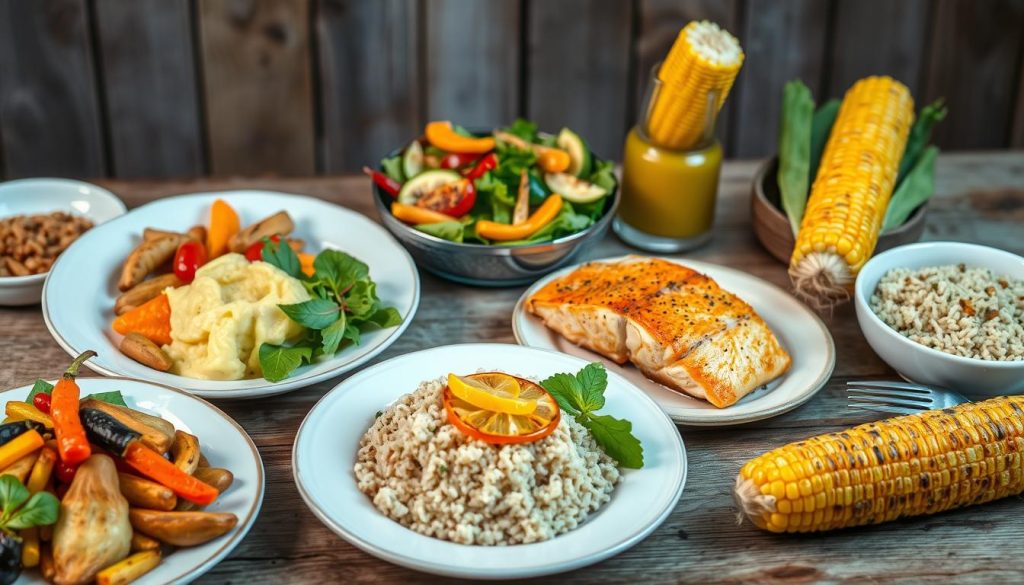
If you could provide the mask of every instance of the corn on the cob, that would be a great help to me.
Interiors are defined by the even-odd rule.
[[[721,108],[743,63],[744,55],[737,39],[714,24],[706,21],[693,21],[683,28],[657,74],[660,86],[649,109],[646,127],[649,138],[661,146],[680,149],[690,147],[699,142],[708,130],[709,105],[713,105],[715,114]]]
[[[759,456],[743,466],[737,478],[734,496],[740,509],[757,527],[774,532],[811,532],[878,523],[902,517],[930,514],[966,505],[981,503],[1023,493],[1022,456],[1024,449],[1024,396],[1011,396],[862,425],[841,433],[831,433],[790,444]]]
[[[874,251],[913,119],[913,99],[905,86],[889,77],[867,77],[856,82],[845,95],[823,154],[796,240],[789,270],[795,289],[806,298],[826,306],[847,297],[857,273]]]

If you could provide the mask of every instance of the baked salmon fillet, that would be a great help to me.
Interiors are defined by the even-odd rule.
[[[791,365],[791,358],[767,325],[748,304],[731,293],[720,288],[714,280],[685,266],[662,260],[639,257],[631,257],[616,262],[587,264],[567,275],[550,282],[526,301],[526,309],[541,318],[545,325],[572,342],[601,354],[621,364],[630,361],[648,376],[672,389],[703,399],[720,408],[731,405],[760,386],[782,375]]]

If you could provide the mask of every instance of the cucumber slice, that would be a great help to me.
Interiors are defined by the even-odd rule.
[[[560,195],[569,202],[583,204],[595,201],[605,196],[608,192],[605,188],[581,179],[569,173],[547,173],[545,177],[545,182],[552,192]]]
[[[462,179],[461,175],[455,171],[438,169],[425,171],[406,181],[400,190],[397,198],[397,202],[408,205],[415,205],[420,198],[437,188],[452,182],[458,181]]]
[[[586,144],[580,136],[568,128],[562,128],[556,140],[556,145],[569,153],[571,162],[567,172],[581,178],[589,176],[592,164],[590,151]]]
[[[424,159],[424,151],[418,141],[413,141],[405,150],[402,157],[403,171],[407,180],[415,177],[421,173],[423,169]]]

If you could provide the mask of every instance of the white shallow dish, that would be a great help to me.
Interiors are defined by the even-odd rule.
[[[1008,361],[990,361],[953,355],[922,345],[902,335],[884,323],[870,307],[869,301],[882,277],[890,270],[896,268],[918,268],[962,263],[970,267],[988,268],[998,275],[1004,275],[1016,279],[1024,279],[1024,258],[1006,251],[979,245],[956,242],[925,242],[898,247],[871,258],[860,271],[855,284],[855,308],[860,327],[871,347],[880,357],[903,377],[913,382],[948,388],[972,396],[996,396],[1024,392],[1024,360]]]
[[[608,369],[623,376],[653,398],[676,423],[697,426],[716,426],[740,424],[773,417],[802,405],[823,387],[831,376],[835,363],[835,347],[828,329],[813,311],[777,286],[738,270],[709,263],[665,257],[661,259],[689,267],[714,279],[722,288],[735,294],[751,305],[770,327],[792,358],[791,368],[783,376],[756,390],[733,405],[721,410],[707,402],[670,389],[648,378],[637,368],[630,364],[620,365],[594,352],[575,345],[544,325],[542,321],[525,309],[525,301],[548,283],[576,269],[579,265],[566,268],[541,279],[523,293],[514,309],[512,322],[515,339],[522,345],[559,351],[591,361],[601,360]],[[596,261],[613,263],[626,257],[615,257]]]
[[[504,344],[468,344],[438,347],[397,357],[362,371],[339,384],[315,405],[300,427],[293,449],[293,469],[298,490],[314,514],[338,535],[364,551],[395,564],[439,575],[476,579],[511,579],[558,573],[592,564],[628,549],[650,534],[672,511],[683,490],[687,469],[685,449],[676,429],[656,404],[615,372],[608,372],[607,402],[601,413],[629,419],[644,449],[645,466],[638,470],[623,470],[623,481],[615,487],[611,500],[576,529],[544,542],[509,546],[469,546],[436,539],[415,532],[384,516],[357,487],[353,470],[358,443],[378,412],[422,383],[456,371],[500,370],[540,380],[557,372],[576,372],[588,362],[564,354]]]
[[[89,362],[90,368],[103,374],[127,376],[178,387],[208,398],[253,398],[283,393],[340,375],[370,360],[396,341],[412,321],[419,301],[420,279],[411,257],[382,227],[361,214],[311,197],[264,191],[231,191],[216,193],[204,193],[165,198],[140,207],[122,217],[89,231],[55,263],[43,291],[43,313],[46,325],[58,344],[73,356],[91,348],[100,354]],[[330,358],[300,368],[282,382],[273,383],[263,379],[231,381],[201,380],[153,370],[119,353],[120,336],[111,329],[114,302],[118,293],[116,285],[123,261],[138,242],[145,227],[182,231],[197,223],[205,224],[211,203],[221,197],[237,210],[244,226],[280,210],[287,210],[296,223],[295,236],[305,240],[308,251],[315,253],[327,248],[340,249],[367,263],[383,304],[397,308],[404,321],[397,327],[366,332],[358,346],[345,348]]]
[[[230,533],[199,546],[179,548],[164,556],[159,566],[135,582],[141,585],[164,583],[188,583],[208,571],[227,556],[244,538],[253,524],[261,508],[265,487],[264,468],[258,451],[248,435],[236,422],[210,403],[179,390],[145,381],[125,378],[77,378],[82,395],[119,390],[130,407],[162,417],[181,429],[199,437],[203,453],[214,467],[226,468],[234,474],[234,480],[230,488],[206,509],[213,512],[230,512],[238,516],[238,524]],[[0,405],[12,400],[25,400],[32,386],[28,385],[0,392]],[[25,569],[16,584],[46,584],[36,570]]]
[[[18,180],[0,183],[0,218],[18,215],[46,214],[60,210],[74,215],[87,217],[97,225],[124,214],[126,209],[122,201],[109,191],[91,184],[72,180],[39,178]],[[47,273],[16,277],[0,277],[0,306],[17,306],[38,303]]]

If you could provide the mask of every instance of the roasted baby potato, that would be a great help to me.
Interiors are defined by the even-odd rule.
[[[184,284],[175,274],[169,273],[143,281],[121,294],[115,301],[114,311],[116,315],[121,315],[143,304],[159,295],[168,287],[178,287]]]
[[[158,483],[126,473],[118,473],[119,487],[122,494],[132,506],[150,509],[170,511],[174,509],[177,503],[177,498],[173,491]]]
[[[241,230],[229,239],[229,249],[233,252],[242,253],[253,243],[264,237],[276,235],[286,236],[294,230],[294,224],[287,211],[280,211]]]
[[[167,512],[134,508],[128,513],[131,523],[135,530],[170,545],[179,546],[192,546],[205,543],[230,531],[237,523],[237,517],[233,514],[196,511],[181,511]]]
[[[132,332],[125,335],[119,346],[120,351],[126,356],[142,364],[159,371],[168,371],[174,363],[171,359],[156,343],[139,333]]]
[[[124,264],[118,286],[119,290],[126,291],[141,283],[145,278],[157,268],[172,258],[180,244],[188,240],[188,236],[179,234],[172,234],[161,237],[142,241],[131,253]]]

